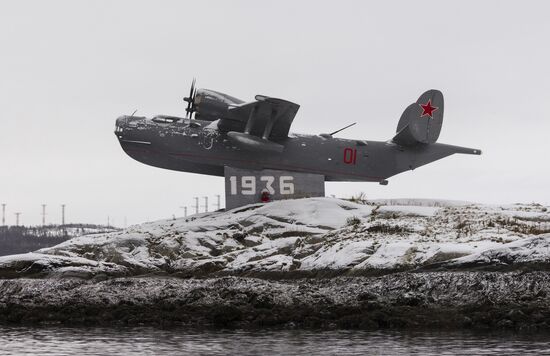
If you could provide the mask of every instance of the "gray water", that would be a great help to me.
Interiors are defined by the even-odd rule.
[[[200,355],[328,355],[454,355],[458,354],[473,355],[550,354],[550,335],[457,333],[453,332],[375,332],[349,331],[281,331],[272,330],[264,331],[222,331],[181,329],[131,328],[70,328],[48,327],[37,328],[21,327],[0,327],[0,355],[173,355],[177,354]]]

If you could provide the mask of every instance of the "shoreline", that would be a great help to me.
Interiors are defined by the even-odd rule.
[[[102,280],[65,279],[0,279],[0,325],[11,325],[124,326],[179,326],[252,329],[271,328],[360,329],[366,330],[387,329],[414,329],[548,331],[550,326],[550,273],[541,271],[523,272],[403,272],[375,277],[344,277],[290,280],[271,280],[243,277],[229,277],[198,279],[184,279],[173,277],[127,277]]]

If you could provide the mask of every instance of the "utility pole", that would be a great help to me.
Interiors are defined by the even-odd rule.
[[[220,201],[221,201],[220,195],[218,194],[216,195],[215,195],[217,199],[216,207],[217,209],[215,210],[220,210],[221,205]]]
[[[204,196],[203,199],[204,197],[204,204],[205,212],[208,212],[208,196]]]
[[[199,212],[199,199],[198,197],[194,197],[195,203],[195,214],[198,214]]]
[[[62,228],[63,236],[67,236],[67,232],[65,226],[65,209],[66,205],[64,204],[61,205],[62,211]]]
[[[16,216],[16,226],[19,226],[20,216],[23,213],[19,212],[14,213]]]
[[[42,204],[42,226],[44,227],[46,224],[45,220],[46,212],[46,204]]]
[[[6,205],[4,202],[2,205],[2,226],[5,226],[5,211]]]
[[[64,226],[65,224],[65,210],[66,204],[62,204],[61,206],[62,210],[62,221],[61,225]]]
[[[107,219],[107,227],[111,226],[110,225],[110,217],[108,214]]]
[[[187,206],[181,206],[180,208],[184,209],[184,217],[187,218],[188,210],[187,211]]]

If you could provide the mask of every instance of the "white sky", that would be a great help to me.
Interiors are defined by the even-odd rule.
[[[39,224],[42,203],[48,204],[48,222],[60,222],[60,204],[67,203],[67,221],[105,223],[109,214],[117,225],[129,224],[183,214],[182,205],[193,205],[192,197],[223,193],[223,178],[160,170],[134,161],[122,151],[113,133],[115,117],[137,110],[145,116],[159,113],[183,115],[185,106],[181,98],[187,94],[192,77],[197,76],[199,87],[212,88],[249,101],[258,93],[285,98],[301,105],[291,131],[307,133],[327,132],[358,120],[358,125],[342,133],[338,137],[384,140],[392,138],[401,112],[427,88],[442,89],[446,101],[444,125],[439,142],[483,149],[483,156],[456,155],[389,179],[388,187],[370,183],[327,183],[327,194],[346,196],[363,191],[371,198],[410,197],[453,199],[492,203],[537,202],[550,204],[550,19],[550,1],[144,1],[0,1],[0,202],[7,202],[7,223],[14,224],[14,212],[21,211],[23,224]]]

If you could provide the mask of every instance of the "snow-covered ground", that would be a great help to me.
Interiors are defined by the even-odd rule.
[[[452,268],[485,265],[503,265],[533,263],[542,264],[550,262],[550,213],[547,207],[536,204],[518,204],[499,206],[454,201],[402,199],[394,200],[379,200],[361,204],[333,198],[312,198],[276,202],[265,205],[254,205],[221,212],[200,214],[187,219],[165,220],[137,225],[120,232],[80,236],[56,246],[28,254],[0,257],[0,276],[19,276],[36,274],[90,276],[102,274],[123,276],[150,273],[176,273],[186,275],[252,275],[265,272],[296,272],[311,273],[333,271],[340,273],[357,274],[394,270],[408,270],[426,266],[435,266]]]

